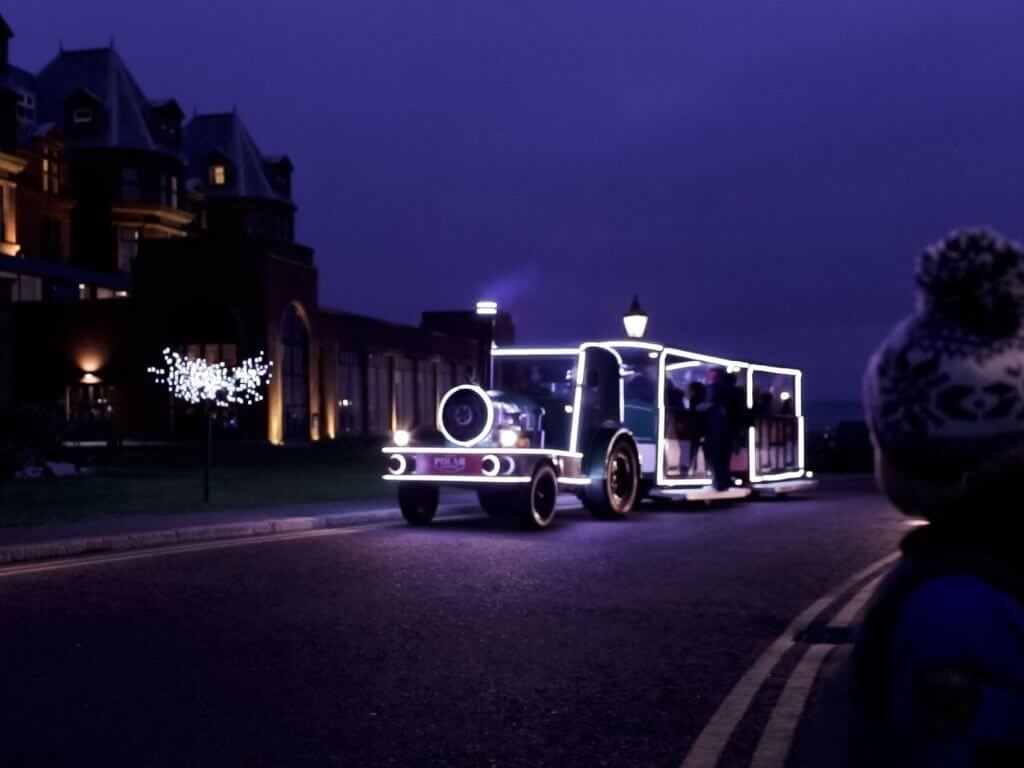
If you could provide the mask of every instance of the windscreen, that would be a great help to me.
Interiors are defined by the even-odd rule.
[[[535,399],[548,398],[563,398],[568,401],[572,395],[577,357],[573,355],[557,356],[514,356],[494,358],[494,369],[493,387],[498,390]]]

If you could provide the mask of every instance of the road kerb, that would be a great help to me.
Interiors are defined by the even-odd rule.
[[[50,560],[86,554],[154,548],[170,545],[253,537],[350,526],[379,521],[390,512],[394,512],[393,522],[398,523],[402,519],[393,508],[374,508],[316,516],[293,516],[271,519],[187,526],[162,530],[100,535],[4,546],[0,544],[0,565]],[[465,504],[442,507],[441,512],[454,512],[465,509]]]

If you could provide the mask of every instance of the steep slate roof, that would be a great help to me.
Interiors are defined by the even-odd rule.
[[[8,65],[7,70],[0,74],[0,84],[13,90],[27,91],[35,93],[36,88],[35,77],[29,72],[13,65]]]
[[[0,74],[0,87],[17,93],[26,92],[33,94],[36,98],[36,108],[38,117],[39,99],[34,75],[27,71],[9,64],[6,70]],[[32,133],[32,126],[19,120],[18,135],[20,143],[27,143]]]
[[[100,132],[95,136],[75,138],[68,143],[76,147],[115,147],[164,152],[184,161],[180,151],[152,136],[147,120],[150,104],[121,57],[113,47],[60,52],[36,77],[37,95],[37,121],[63,123],[65,98],[78,91],[85,91],[95,96],[105,108]]]
[[[205,180],[207,161],[211,153],[218,152],[230,165],[226,184],[222,186],[206,186],[205,190],[207,197],[238,197],[261,198],[291,203],[290,197],[274,191],[264,171],[264,164],[267,160],[260,151],[239,117],[233,112],[194,116],[185,126],[183,137],[184,149],[190,164],[190,176]]]

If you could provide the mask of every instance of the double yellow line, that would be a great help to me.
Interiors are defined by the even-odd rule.
[[[901,556],[895,552],[870,564],[816,600],[797,616],[749,668],[728,694],[696,739],[681,764],[681,768],[714,768],[732,735],[756,695],[784,655],[797,644],[797,637],[802,633],[839,598],[865,580],[873,576],[836,614],[829,627],[849,627],[886,573],[880,573]],[[785,763],[794,734],[819,668],[834,646],[829,644],[811,644],[806,649],[790,676],[760,738],[751,763],[751,768],[781,768]]]

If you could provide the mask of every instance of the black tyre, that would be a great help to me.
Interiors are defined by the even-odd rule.
[[[637,502],[639,494],[639,463],[634,448],[627,440],[617,440],[606,457],[603,475],[599,478],[593,478],[591,483],[586,487],[581,497],[583,504],[597,519],[623,519],[633,508]]]
[[[554,517],[558,495],[557,475],[553,467],[549,464],[541,464],[534,472],[530,482],[521,491],[518,506],[518,515],[522,526],[528,530],[539,530],[549,526]]]
[[[405,483],[399,486],[398,496],[400,509],[404,519],[411,525],[420,526],[429,524],[433,519],[438,508],[440,495],[438,486],[425,484]]]
[[[478,490],[477,495],[480,506],[489,516],[496,517],[508,516],[513,514],[519,501],[519,494],[514,490]]]

